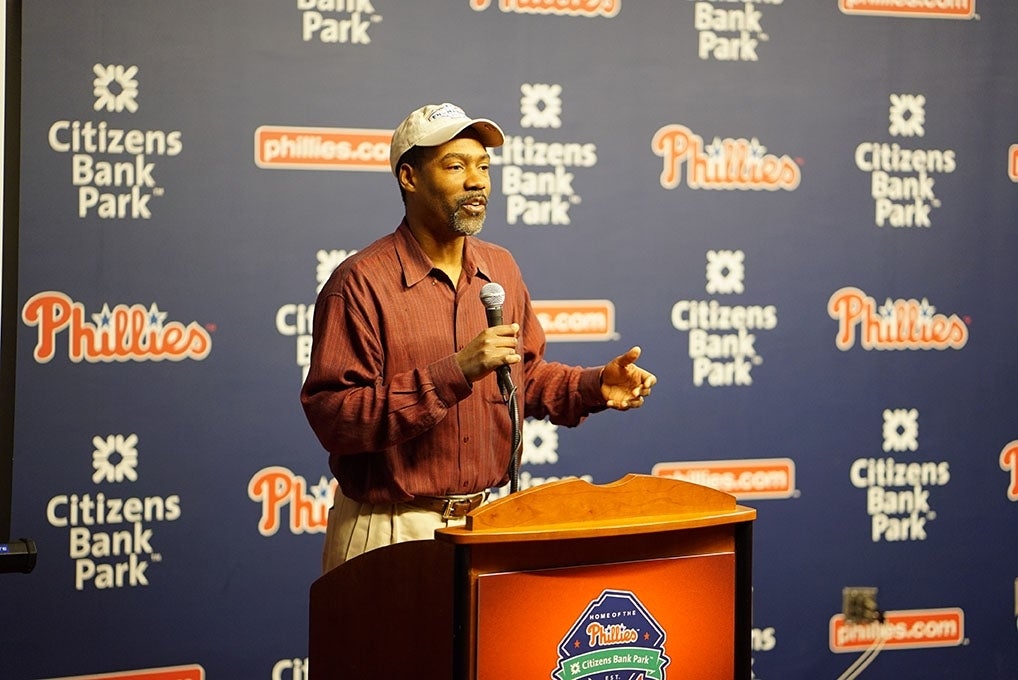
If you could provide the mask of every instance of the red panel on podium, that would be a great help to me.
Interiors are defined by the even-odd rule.
[[[508,680],[518,678],[552,678],[556,680],[622,680],[673,677],[726,680],[733,678],[735,614],[735,595],[731,586],[735,575],[735,553],[716,554],[543,570],[485,574],[478,578],[477,680]]]

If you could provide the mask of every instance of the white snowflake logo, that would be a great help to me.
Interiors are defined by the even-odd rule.
[[[744,288],[743,282],[745,273],[743,264],[744,260],[744,253],[740,250],[712,250],[707,252],[706,278],[707,282],[705,288],[707,293],[714,294],[744,293]]]
[[[338,265],[346,259],[357,252],[356,250],[326,250],[322,249],[317,251],[316,255],[317,259],[316,274],[317,284],[316,293],[320,291]]]
[[[532,464],[546,464],[558,462],[557,448],[558,444],[557,426],[546,419],[540,420],[529,419],[524,422],[523,433],[523,443],[522,462]]]
[[[556,84],[523,84],[520,89],[523,94],[520,101],[521,105],[521,126],[527,128],[560,128],[562,107],[561,97],[562,87]]]
[[[921,95],[914,95],[904,94],[898,95],[890,94],[889,127],[889,133],[893,136],[911,137],[916,136],[920,137],[924,136],[925,111],[925,97]]]
[[[138,66],[109,65],[95,64],[93,70],[96,76],[93,83],[96,100],[93,108],[97,111],[104,110],[112,112],[121,112],[126,109],[133,114],[139,109],[136,100],[138,93],[138,83],[135,77],[138,71]]]
[[[109,482],[137,481],[137,460],[138,456],[136,448],[138,438],[136,434],[125,436],[117,434],[104,437],[100,436],[94,436],[92,442],[95,449],[92,455],[92,464],[95,471],[92,477],[94,484],[103,481]]]
[[[918,447],[918,410],[913,408],[909,410],[903,409],[884,409],[883,414],[883,452],[917,451]]]

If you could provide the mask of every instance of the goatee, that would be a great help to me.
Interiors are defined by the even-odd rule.
[[[470,217],[464,216],[458,212],[453,215],[452,222],[452,227],[455,232],[467,236],[475,235],[482,230],[484,223],[484,216]]]
[[[477,200],[477,196],[466,196],[458,201],[450,220],[452,229],[457,233],[467,236],[471,236],[480,232],[483,228],[486,212],[485,210],[479,215],[466,215],[462,209],[464,205]]]

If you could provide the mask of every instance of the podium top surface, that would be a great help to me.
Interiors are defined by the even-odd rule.
[[[437,539],[457,544],[545,540],[681,530],[753,521],[757,510],[737,505],[734,496],[708,487],[679,480],[630,473],[618,481],[597,486],[577,478],[564,479],[528,489],[479,507],[468,515],[465,526],[440,529],[436,533]]]

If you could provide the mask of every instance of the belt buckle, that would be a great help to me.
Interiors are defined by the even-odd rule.
[[[461,501],[447,497],[445,500],[445,506],[442,513],[442,519],[447,520],[459,517],[454,512],[458,503],[463,502],[469,502],[467,501]]]

